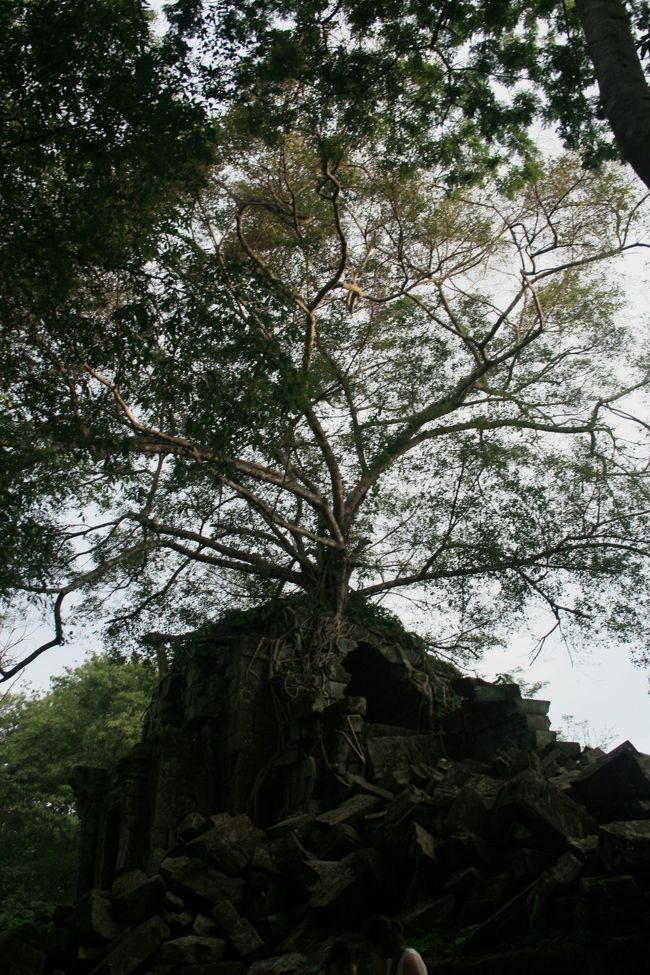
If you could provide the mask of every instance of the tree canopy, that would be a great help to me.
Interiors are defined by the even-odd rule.
[[[494,638],[537,599],[564,630],[601,627],[645,640],[648,506],[644,423],[633,418],[630,397],[646,388],[649,368],[635,323],[623,321],[608,261],[647,241],[643,197],[608,159],[614,150],[589,88],[592,77],[572,5],[469,2],[433,8],[412,0],[407,4],[272,2],[211,5],[189,0],[168,4],[169,30],[156,40],[136,0],[107,0],[95,6],[34,0],[6,8],[11,51],[2,68],[10,83],[2,109],[9,120],[8,235],[2,257],[8,284],[0,327],[5,383],[0,409],[3,557],[0,590],[6,600],[25,598],[53,611],[53,639],[2,672],[4,679],[47,646],[63,641],[63,601],[83,593],[87,610],[119,632],[200,625],[228,604],[296,591],[339,619],[352,592],[366,600],[404,591],[435,608],[440,643],[460,651]],[[533,120],[555,121],[574,154],[544,165],[529,132]],[[111,58],[92,56],[101,37]],[[642,40],[645,6],[639,6],[636,30]],[[60,85],[47,81],[53,58]]]
[[[253,130],[272,132],[280,121],[291,117],[296,101],[325,129],[349,139],[374,138],[394,156],[442,164],[451,183],[472,181],[504,164],[530,170],[537,156],[531,123],[555,126],[568,149],[578,151],[589,166],[620,153],[650,187],[650,92],[647,81],[650,23],[650,9],[644,0],[589,0],[561,3],[556,0],[457,0],[441,3],[350,0],[334,3],[317,0],[244,0],[235,4],[179,0],[167,6],[182,36],[191,36],[200,53],[194,65],[202,94],[239,105]]]
[[[186,211],[178,232],[161,237],[157,259],[137,275],[106,275],[104,299],[84,311],[94,324],[92,349],[71,328],[49,338],[14,335],[8,358],[15,370],[6,421],[12,425],[20,494],[35,497],[15,529],[35,532],[38,554],[49,552],[47,572],[28,573],[19,536],[7,586],[53,600],[83,589],[97,612],[110,594],[112,624],[139,632],[167,618],[171,627],[204,624],[224,603],[300,591],[333,616],[343,615],[350,591],[365,599],[411,589],[439,612],[446,634],[439,642],[461,649],[498,635],[499,627],[537,598],[550,610],[558,627],[598,626],[643,636],[648,526],[645,427],[631,418],[625,397],[648,384],[647,359],[633,352],[638,336],[617,317],[619,298],[605,263],[638,243],[644,234],[643,198],[616,169],[587,173],[569,158],[555,161],[541,178],[506,197],[494,185],[449,195],[439,170],[391,172],[362,150],[331,157],[320,135],[296,126],[276,148],[229,123],[222,126],[220,156],[211,182]]]

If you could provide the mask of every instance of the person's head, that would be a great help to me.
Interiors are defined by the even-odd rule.
[[[350,942],[343,940],[339,940],[333,942],[326,954],[323,965],[323,969],[326,975],[356,975],[357,967],[355,955],[353,947]]]
[[[362,926],[362,934],[372,951],[386,958],[391,958],[400,953],[404,945],[402,928],[399,923],[381,915],[377,915],[367,919]]]

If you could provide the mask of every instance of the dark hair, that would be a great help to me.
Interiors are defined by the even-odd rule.
[[[355,951],[351,943],[346,940],[337,940],[332,943],[329,948],[325,957],[323,968],[327,971],[333,964],[340,969],[348,968],[356,963]]]
[[[380,950],[387,958],[396,955],[404,946],[404,941],[402,927],[398,922],[381,915],[377,915],[367,919],[362,926],[362,933],[365,939],[374,947]]]

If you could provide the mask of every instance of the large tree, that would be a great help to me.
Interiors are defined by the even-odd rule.
[[[619,300],[607,262],[643,241],[642,200],[616,169],[589,174],[568,158],[554,162],[540,179],[504,196],[493,185],[448,195],[441,169],[394,171],[361,147],[346,152],[303,120],[273,145],[253,138],[240,115],[222,126],[220,159],[210,186],[197,196],[176,232],[161,236],[157,258],[137,275],[107,273],[85,306],[59,309],[60,330],[45,336],[34,322],[3,340],[12,389],[3,409],[4,453],[11,467],[18,512],[6,540],[5,591],[54,601],[59,640],[63,598],[86,591],[93,611],[138,632],[168,620],[173,630],[206,622],[226,603],[297,591],[334,620],[343,618],[352,592],[365,601],[401,591],[426,599],[438,614],[439,642],[461,648],[494,636],[533,600],[547,607],[557,627],[604,629],[643,639],[647,622],[648,495],[644,424],[634,421],[630,398],[648,385],[648,362],[634,351],[639,335],[618,314]]]

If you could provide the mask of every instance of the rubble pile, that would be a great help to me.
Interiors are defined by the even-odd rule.
[[[153,870],[132,869],[119,874],[109,889],[90,889],[73,908],[57,908],[50,929],[35,940],[6,936],[0,943],[0,974],[19,975],[254,975],[271,970],[281,975],[299,975],[317,966],[329,939],[355,933],[366,916],[378,912],[400,918],[409,940],[421,947],[431,974],[535,972],[628,973],[646,971],[650,912],[650,759],[626,741],[608,753],[555,739],[546,719],[547,702],[522,700],[517,687],[463,678],[454,687],[464,705],[446,715],[442,737],[369,724],[360,741],[363,774],[346,773],[330,797],[262,829],[246,813],[186,814],[177,825],[173,847],[160,852]]]

